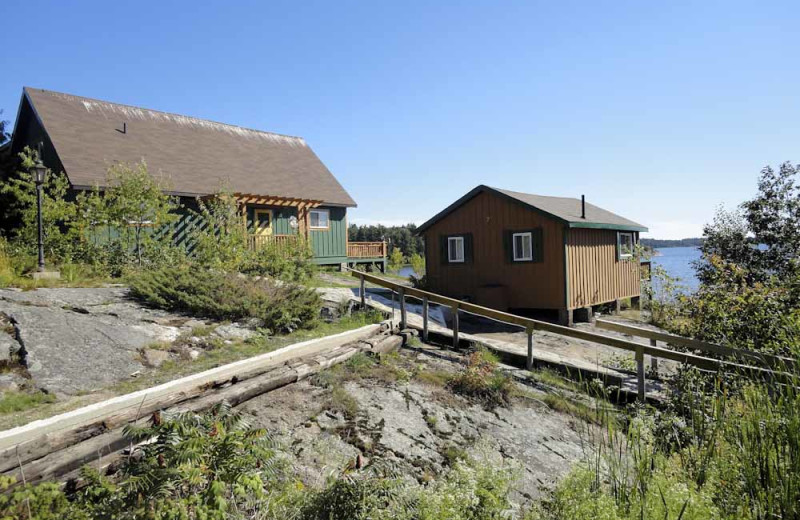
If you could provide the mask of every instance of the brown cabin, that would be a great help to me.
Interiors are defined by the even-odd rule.
[[[542,310],[558,311],[559,322],[571,325],[574,311],[589,320],[592,307],[631,298],[638,299],[641,291],[639,265],[633,250],[641,231],[647,231],[646,227],[579,199],[543,196],[504,190],[481,185],[475,188],[418,228],[425,239],[427,284],[431,291],[493,308],[520,313]]]

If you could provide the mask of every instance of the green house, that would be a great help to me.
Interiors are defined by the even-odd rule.
[[[152,174],[163,176],[171,194],[180,197],[183,207],[192,208],[198,199],[218,192],[223,187],[234,194],[241,207],[250,235],[251,246],[256,248],[268,243],[290,241],[304,237],[310,242],[316,263],[326,265],[374,264],[381,269],[385,269],[386,245],[382,242],[350,243],[347,234],[347,210],[357,204],[303,139],[175,114],[27,87],[23,91],[11,144],[11,153],[17,154],[27,146],[41,149],[44,162],[49,168],[66,174],[74,191],[104,187],[108,167],[117,162],[134,163],[144,160]],[[188,227],[192,213],[188,210],[178,224],[177,240],[181,240],[180,230]]]

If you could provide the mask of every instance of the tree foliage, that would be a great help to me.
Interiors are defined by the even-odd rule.
[[[407,255],[424,254],[424,241],[422,237],[415,235],[417,227],[414,223],[410,223],[403,226],[394,226],[388,227],[381,225],[361,225],[351,224],[348,229],[349,235],[349,240],[355,242],[362,241],[387,241],[390,254],[396,247]]]
[[[733,211],[719,210],[713,222],[705,227],[701,259],[695,265],[701,286],[686,307],[690,322],[689,333],[701,339],[747,348],[761,349],[786,354],[800,342],[800,188],[796,183],[798,168],[787,162],[776,171],[768,166],[761,171],[756,196]]]

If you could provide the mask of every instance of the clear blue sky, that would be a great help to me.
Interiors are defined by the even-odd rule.
[[[698,235],[719,204],[733,205],[754,194],[758,172],[766,164],[800,160],[799,2],[484,1],[464,2],[368,1],[172,2],[47,2],[6,0],[0,3],[0,26],[4,37],[0,68],[0,106],[13,121],[23,84],[304,137],[360,205],[350,213],[350,222],[420,223],[479,183],[548,195],[579,196],[651,227],[651,237],[674,238]]]

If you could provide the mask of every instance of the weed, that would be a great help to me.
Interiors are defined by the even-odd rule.
[[[487,350],[477,350],[470,354],[465,367],[448,381],[447,385],[453,392],[464,396],[489,408],[509,405],[514,385],[513,381],[510,376],[497,368],[497,357]]]
[[[31,409],[47,403],[53,403],[56,399],[54,395],[38,391],[33,393],[21,391],[6,391],[0,399],[0,414],[6,414],[18,412]]]

